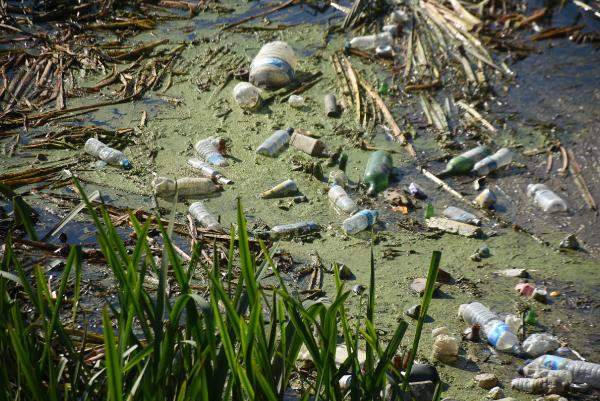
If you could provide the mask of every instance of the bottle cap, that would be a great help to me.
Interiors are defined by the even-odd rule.
[[[290,127],[289,126],[286,130],[290,135],[293,134],[294,130],[294,128]]]
[[[122,167],[128,170],[132,168],[130,161],[127,159],[123,159],[121,162]]]

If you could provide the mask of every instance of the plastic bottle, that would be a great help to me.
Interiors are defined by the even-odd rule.
[[[474,215],[459,208],[452,206],[450,206],[443,210],[443,215],[449,219],[469,224],[480,225],[482,221]]]
[[[459,310],[459,314],[467,324],[478,324],[483,330],[489,343],[497,349],[503,352],[516,353],[520,351],[519,342],[518,338],[504,322],[498,318],[499,317],[482,304],[477,302],[471,302],[473,303],[460,305]]]
[[[290,127],[285,130],[277,130],[268,138],[256,149],[256,153],[267,156],[273,156],[277,154],[290,140],[290,136],[294,131],[294,129]]]
[[[320,230],[320,226],[316,223],[312,221],[306,221],[302,222],[273,226],[269,234],[273,239],[302,236],[317,232]]]
[[[505,317],[505,324],[508,325],[513,333],[518,334],[522,331],[523,323],[523,318],[515,315],[514,314],[510,314]]]
[[[379,46],[385,46],[393,44],[393,35],[389,32],[382,32],[377,34],[364,36],[355,37],[350,40],[349,44],[351,48],[361,50],[370,50],[375,48]]]
[[[486,175],[495,170],[507,165],[512,162],[513,154],[508,148],[502,148],[494,154],[483,159],[476,163],[473,167],[472,173],[481,176]]]
[[[562,212],[567,210],[567,205],[565,201],[557,195],[544,184],[529,184],[527,187],[527,195],[531,198],[541,207],[544,212],[549,213]]]
[[[573,380],[573,378],[570,372],[566,370],[555,370],[551,371],[545,371],[543,377],[529,378],[516,378],[511,381],[511,388],[533,394],[563,394],[567,392]]]
[[[537,357],[544,354],[552,352],[560,347],[560,343],[557,338],[547,333],[536,333],[529,336],[522,344],[524,351],[533,357]]]
[[[233,89],[233,94],[234,100],[238,103],[241,108],[248,110],[252,110],[258,107],[260,103],[261,99],[260,94],[260,90],[250,83],[248,82],[239,82]]]
[[[126,169],[132,168],[130,162],[122,152],[118,150],[109,147],[100,141],[94,138],[89,138],[85,143],[84,148],[85,152],[100,159],[108,164],[120,166]]]
[[[494,205],[497,199],[495,193],[488,188],[486,188],[475,198],[473,202],[477,205],[483,208],[489,208]]]
[[[438,177],[442,178],[450,175],[461,174],[467,174],[473,167],[475,163],[488,156],[492,153],[486,145],[480,145],[451,159],[447,164],[445,170],[438,174]]]
[[[356,213],[358,211],[358,207],[354,201],[350,198],[342,186],[336,185],[332,185],[328,192],[328,196],[331,201],[337,208],[343,212],[350,214]]]
[[[289,179],[260,194],[259,196],[264,199],[269,199],[282,197],[286,197],[298,193],[298,187],[295,181]]]
[[[192,167],[200,171],[204,175],[211,178],[221,184],[226,185],[233,183],[233,181],[225,177],[218,171],[209,166],[208,164],[196,159],[188,159],[188,164]]]
[[[288,99],[288,104],[292,107],[297,108],[301,108],[305,105],[305,101],[304,97],[297,95],[291,95]]]
[[[199,178],[185,177],[175,180],[164,177],[158,177],[153,180],[152,184],[155,192],[158,196],[173,196],[177,190],[178,195],[183,196],[194,196],[207,195],[218,191],[222,188],[213,182],[210,178]]]
[[[390,154],[380,150],[373,153],[368,161],[365,171],[365,175],[364,180],[369,186],[367,193],[370,195],[374,195],[379,192],[385,189],[389,186],[389,176],[392,172],[393,164]]]
[[[352,216],[346,219],[342,224],[342,229],[348,234],[352,235],[362,231],[370,227],[376,220],[378,216],[378,211],[374,210],[365,209],[360,211]]]
[[[340,388],[342,392],[344,392],[350,389],[352,379],[352,375],[344,375],[340,378],[339,382]]]
[[[287,43],[279,41],[273,41],[262,46],[262,47],[251,63],[249,75],[249,79],[254,85],[271,89],[279,88],[286,85],[294,78],[297,65],[297,60],[293,49]]]
[[[195,149],[198,154],[211,165],[222,166],[228,166],[228,162],[222,155],[219,150],[223,141],[221,138],[215,137],[208,137],[210,138],[203,139],[199,141],[195,144]]]
[[[205,206],[203,202],[195,202],[190,205],[188,210],[189,214],[197,220],[204,227],[211,230],[219,231],[223,230],[221,226],[215,217],[209,213]]]
[[[571,373],[574,383],[586,383],[591,386],[596,388],[600,388],[600,364],[592,363],[578,360],[574,360],[552,355],[544,355],[535,359],[522,368],[524,375],[531,377],[543,370],[566,370]]]

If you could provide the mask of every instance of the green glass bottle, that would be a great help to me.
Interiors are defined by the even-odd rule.
[[[387,82],[385,80],[384,83],[383,81],[379,87],[378,91],[380,95],[387,95],[389,90],[389,87]]]
[[[529,325],[536,325],[537,323],[537,315],[534,310],[530,309],[525,314],[525,323]]]
[[[348,155],[346,153],[342,153],[340,156],[338,164],[339,168],[341,171],[345,171],[348,159]]]
[[[466,174],[471,171],[475,163],[490,155],[491,151],[486,145],[480,145],[473,149],[472,149],[453,158],[447,163],[445,170],[438,174],[438,177],[442,178],[451,175],[462,174]]]
[[[424,218],[427,219],[433,217],[434,213],[434,208],[432,203],[428,202],[426,205],[424,214]]]
[[[393,164],[390,154],[384,151],[380,150],[373,153],[367,163],[364,180],[369,186],[367,193],[372,196],[385,189],[389,186],[389,176],[392,172]]]

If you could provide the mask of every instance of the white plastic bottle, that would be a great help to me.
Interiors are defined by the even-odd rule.
[[[469,224],[480,225],[482,221],[474,215],[470,213],[454,206],[450,206],[443,210],[443,215],[449,219]]]
[[[492,155],[485,158],[476,163],[472,169],[472,173],[481,176],[486,175],[495,170],[507,165],[512,162],[513,154],[508,148],[502,148]]]
[[[263,45],[261,49],[251,63],[249,77],[250,82],[257,86],[272,89],[279,88],[286,85],[294,78],[297,65],[297,60],[293,49],[287,43],[279,41],[275,41]]]
[[[458,314],[467,323],[471,325],[478,324],[483,330],[490,344],[500,351],[511,353],[517,353],[520,349],[518,337],[512,331],[509,326],[504,323],[498,316],[482,304],[477,302],[460,305]]]
[[[328,197],[331,201],[337,208],[343,212],[350,214],[356,213],[358,211],[358,207],[354,201],[349,197],[344,188],[338,185],[332,185],[328,192]]]
[[[233,89],[233,94],[234,100],[238,103],[241,108],[248,110],[252,110],[258,107],[260,103],[261,99],[260,94],[260,90],[250,83],[248,82],[239,82]]]
[[[535,359],[522,368],[524,375],[531,377],[538,374],[544,370],[566,370],[571,373],[574,383],[586,383],[591,386],[596,388],[600,388],[600,364],[592,363],[578,360],[574,360],[552,355],[544,355]]]
[[[527,187],[527,195],[531,198],[541,207],[544,212],[549,213],[562,212],[567,210],[567,205],[565,201],[557,195],[544,184],[529,184]]]
[[[294,132],[294,128],[288,128],[285,130],[277,130],[268,138],[256,149],[256,153],[267,156],[272,156],[276,155],[279,150],[284,146],[289,143],[291,134]]]
[[[195,149],[198,154],[205,160],[210,164],[218,166],[228,166],[228,162],[219,151],[219,145],[222,141],[220,138],[210,137],[209,138],[203,139],[199,141],[195,144]]]
[[[158,177],[153,180],[152,184],[155,192],[158,196],[173,196],[177,190],[178,195],[183,196],[196,196],[207,195],[218,191],[222,188],[213,182],[210,178],[185,177],[175,180],[165,177]]]
[[[85,152],[100,159],[108,164],[120,166],[126,169],[130,169],[131,165],[129,161],[125,155],[120,151],[109,147],[100,141],[94,138],[89,138],[85,143],[84,148]]]
[[[374,210],[364,209],[350,217],[345,220],[342,224],[342,229],[348,234],[352,235],[362,231],[370,227],[376,220],[378,216],[378,211]]]
[[[188,210],[189,214],[197,220],[204,227],[208,229],[218,231],[223,231],[222,227],[215,217],[209,213],[205,206],[203,202],[195,202],[190,205]]]
[[[192,167],[200,171],[204,175],[213,179],[221,184],[226,185],[233,183],[233,181],[225,177],[218,171],[209,166],[208,164],[197,159],[188,159],[188,164]]]
[[[364,36],[355,37],[351,39],[349,43],[350,47],[355,49],[362,50],[370,50],[380,46],[382,47],[389,46],[393,44],[393,35],[389,32],[382,32],[377,34]]]
[[[570,372],[566,370],[552,370],[550,371],[541,371],[539,377],[531,378],[516,378],[511,381],[511,388],[533,394],[565,394],[574,380]]]

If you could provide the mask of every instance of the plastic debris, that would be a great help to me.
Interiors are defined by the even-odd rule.
[[[280,41],[275,41],[264,44],[253,60],[250,67],[249,79],[254,85],[270,89],[275,89],[287,85],[295,76],[295,70],[297,66],[297,59],[294,51],[287,43]]]
[[[122,167],[126,169],[131,169],[131,164],[127,157],[120,151],[116,149],[111,148],[100,141],[94,138],[89,138],[85,143],[84,148],[85,152],[91,155],[96,157],[102,161],[108,164]]]

